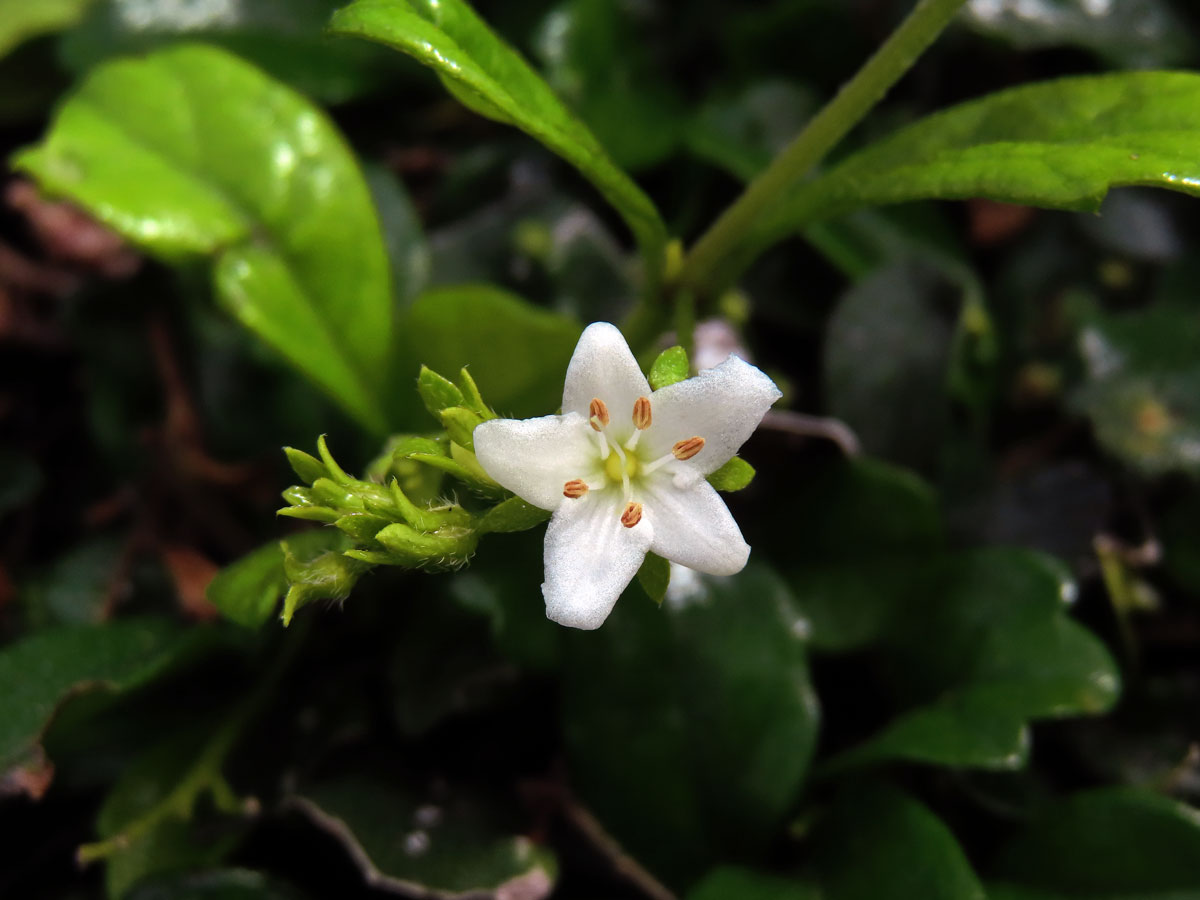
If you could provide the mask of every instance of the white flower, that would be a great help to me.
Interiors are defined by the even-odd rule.
[[[563,625],[593,630],[603,623],[649,551],[698,571],[716,575],[733,575],[745,566],[750,549],[720,496],[704,478],[734,456],[781,393],[762,371],[734,356],[698,376],[652,392],[620,331],[608,323],[594,323],[583,332],[568,367],[561,414],[525,420],[497,419],[484,422],[474,432],[475,453],[490,477],[534,506],[554,512],[545,537],[545,580],[542,586],[549,618]]]

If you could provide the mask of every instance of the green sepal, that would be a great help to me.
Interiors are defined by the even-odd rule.
[[[383,517],[369,513],[350,513],[339,518],[333,523],[337,528],[352,538],[356,544],[374,545],[376,533],[391,524],[389,520]]]
[[[328,471],[328,478],[342,484],[347,484],[355,480],[342,469],[334,459],[328,448],[325,435],[319,435],[317,442],[318,450],[321,460]]]
[[[459,381],[459,386],[464,396],[464,405],[479,415],[481,419],[485,421],[496,417],[495,413],[485,402],[476,384],[467,367],[463,367],[460,372]]]
[[[530,504],[518,497],[514,496],[501,502],[483,514],[476,527],[480,534],[487,533],[504,533],[524,531],[543,523],[550,518],[550,512]]]
[[[328,524],[334,523],[339,519],[340,515],[336,510],[322,506],[294,506],[278,509],[277,515],[308,521],[313,521]]]
[[[329,477],[330,473],[326,466],[319,460],[306,452],[290,447],[283,447],[284,452],[293,470],[302,481],[310,484],[319,478]]]
[[[747,487],[756,475],[755,468],[739,456],[735,456],[705,478],[718,491],[730,492],[739,491]]]
[[[441,411],[448,407],[461,406],[466,402],[462,392],[454,383],[422,364],[417,381],[417,391],[428,412],[437,420],[440,416]]]
[[[648,376],[648,380],[652,389],[656,391],[664,387],[686,380],[690,373],[690,366],[687,354],[683,347],[677,345],[665,350],[655,359]]]
[[[670,563],[665,559],[653,553],[648,552],[636,575],[638,583],[650,599],[657,604],[661,605],[666,595],[670,579]]]
[[[363,562],[347,557],[344,553],[332,550],[307,559],[299,555],[299,548],[294,549],[287,539],[280,543],[284,552],[284,571],[289,584],[281,617],[284,627],[288,625],[297,610],[314,601],[324,599],[343,601],[350,593],[358,579],[369,568]]]
[[[293,485],[281,492],[281,496],[290,506],[299,507],[314,506],[319,505],[313,496],[311,489],[303,486]]]
[[[483,419],[479,414],[463,406],[457,406],[444,409],[439,413],[439,418],[445,428],[451,440],[462,447],[473,452],[473,434],[475,427],[482,423]]]
[[[353,509],[360,510],[364,509],[364,499],[347,484],[340,484],[328,478],[321,478],[312,483],[311,496],[321,505],[341,509]]]
[[[419,531],[405,524],[397,523],[387,526],[376,534],[375,539],[395,557],[395,563],[430,570],[438,570],[458,568],[466,563],[474,552],[477,542],[477,535],[472,528],[449,526],[433,533]]]

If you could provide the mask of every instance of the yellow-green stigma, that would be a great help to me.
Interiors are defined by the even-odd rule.
[[[604,463],[605,474],[610,481],[621,483],[625,474],[631,479],[635,477],[640,467],[637,457],[632,453],[626,452],[624,462],[616,452],[609,454]]]

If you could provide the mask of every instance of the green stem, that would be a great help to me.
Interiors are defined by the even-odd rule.
[[[715,293],[711,280],[766,208],[777,202],[785,192],[814,168],[824,157],[886,94],[945,28],[966,0],[921,0],[898,28],[858,72],[751,184],[694,245],[685,262],[681,280],[698,291]]]

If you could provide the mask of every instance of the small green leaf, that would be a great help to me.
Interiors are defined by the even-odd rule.
[[[345,847],[369,884],[396,893],[440,900],[468,896],[502,896],[543,898],[551,892],[556,875],[554,858],[527,839],[497,827],[488,811],[460,792],[428,797],[394,781],[374,780],[363,774],[311,786],[289,803]]]
[[[1147,790],[1115,786],[1077,793],[1040,810],[1027,827],[999,851],[991,871],[1000,880],[1077,897],[1110,896],[1167,899],[1194,895],[1200,883],[1200,822],[1193,807]]]
[[[148,878],[122,900],[303,900],[303,895],[288,886],[276,882],[260,872],[243,869],[212,869]]]
[[[925,900],[985,900],[986,894],[963,851],[947,826],[925,807],[895,788],[882,784],[860,783],[842,792],[813,834],[811,850],[824,900],[908,900],[919,897]]]
[[[281,619],[284,626],[289,625],[296,611],[309,603],[319,600],[341,601],[348,597],[358,579],[370,566],[360,561],[345,556],[343,551],[350,546],[350,539],[340,531],[330,530],[328,544],[314,539],[299,540],[287,539],[281,542],[284,555],[284,572],[289,586],[285,598]]]
[[[305,484],[310,484],[321,478],[327,478],[331,475],[324,463],[306,452],[290,447],[284,447],[284,452],[294,472]]]
[[[179,44],[141,58],[112,61],[97,68],[61,106],[45,142],[16,154],[13,165],[34,175],[49,192],[65,196],[145,250],[169,261],[210,256],[219,299],[235,317],[326,390],[365,425],[380,432],[386,428],[383,398],[390,389],[393,319],[388,266],[371,198],[352,154],[326,115],[303,98],[236,57],[212,47]]]
[[[690,373],[690,366],[687,354],[683,347],[678,345],[662,351],[655,360],[651,367],[648,378],[652,390],[658,390],[664,387],[686,380]]]
[[[1200,138],[1200,74],[1185,72],[1125,72],[1094,76],[1072,77],[1010,89],[937,113],[859,152],[816,179],[798,187],[758,224],[748,243],[760,249],[815,220],[837,217],[860,207],[928,198],[951,199],[982,197],[1004,202],[1065,209],[1096,211],[1109,188],[1124,185],[1154,186],[1200,195],[1200,164],[1193,149]]]
[[[639,584],[649,598],[657,604],[661,605],[666,596],[670,578],[670,563],[665,559],[653,553],[648,552],[636,575]]]
[[[485,512],[479,521],[477,528],[480,534],[489,533],[504,533],[524,531],[533,528],[549,519],[550,512],[533,506],[520,498],[514,496],[498,504]]]
[[[724,464],[705,478],[717,491],[732,492],[740,491],[748,486],[756,475],[754,467],[738,456],[734,456]]]
[[[167,620],[155,618],[132,618],[99,625],[61,627],[38,632],[0,650],[0,684],[7,686],[0,696],[0,773],[7,770],[36,749],[37,743],[62,701],[81,692],[101,689],[116,693],[127,692],[158,677],[199,650],[212,636],[206,629],[184,629]]]
[[[493,32],[463,0],[359,0],[334,14],[329,28],[337,33],[355,35],[387,44],[435,70],[455,96],[476,112],[518,127],[567,160],[589,179],[620,213],[635,236],[650,270],[647,277],[654,283],[666,241],[666,228],[650,200],[623,171],[617,168],[591,132],[568,111],[545,82],[529,66],[521,56]]]
[[[462,447],[473,452],[473,434],[475,429],[483,420],[476,412],[461,406],[442,409],[439,417],[444,427],[450,440]]]
[[[741,900],[825,900],[818,885],[808,882],[784,878],[780,876],[737,867],[725,866],[711,871],[687,893],[686,900],[730,900],[734,898]]]
[[[456,372],[469,365],[472,378],[490,405],[508,415],[542,415],[560,406],[566,368],[581,331],[579,324],[571,318],[537,307],[500,288],[484,285],[433,288],[420,296],[409,311],[404,326],[408,357],[440,372]],[[463,406],[467,401],[461,389],[453,387],[458,400],[451,404],[438,397],[443,406]]]
[[[452,382],[426,366],[422,364],[417,380],[417,391],[426,409],[435,419],[439,419],[442,411],[449,407],[461,407],[465,401],[463,394]]]

